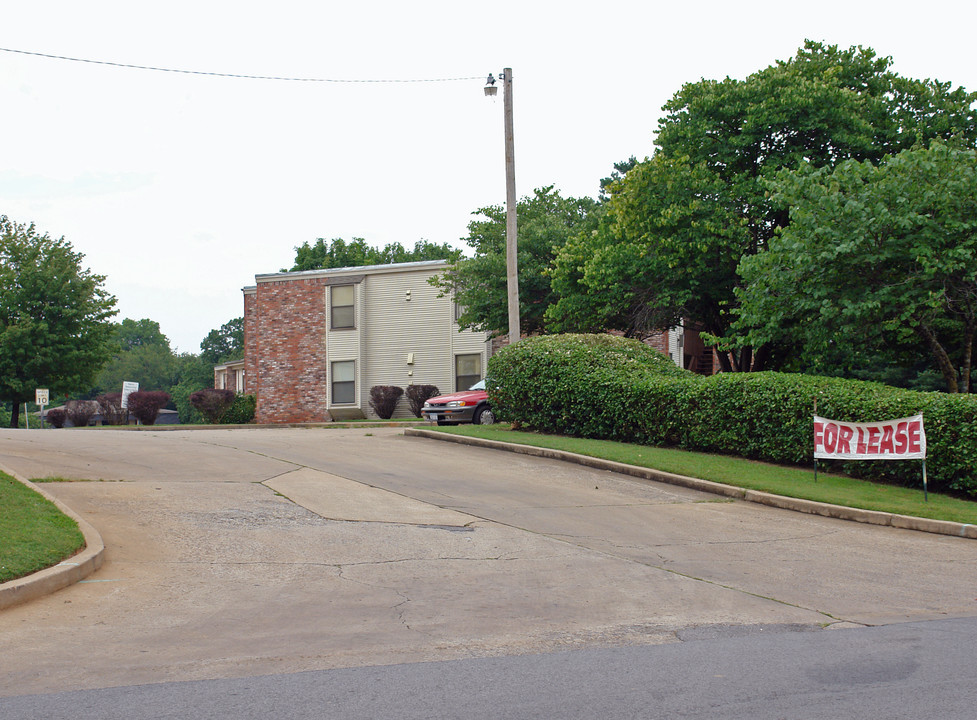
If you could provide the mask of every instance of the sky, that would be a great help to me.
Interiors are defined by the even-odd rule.
[[[651,156],[661,107],[687,82],[745,76],[795,54],[806,38],[846,47],[861,44],[893,59],[893,70],[907,77],[938,79],[977,90],[972,36],[977,6],[971,1],[786,3],[755,0],[684,3],[631,0],[462,3],[450,2],[173,1],[165,3],[95,0],[0,1],[0,214],[70,242],[118,301],[119,319],[155,319],[176,351],[197,353],[206,333],[243,314],[242,288],[292,265],[296,246],[319,239],[362,237],[375,246],[424,240],[462,247],[475,209],[505,203],[503,100],[484,97],[485,77],[512,67],[516,187],[519,197],[553,184],[564,196],[597,196],[600,182],[621,159]],[[164,72],[48,58],[9,50],[190,72]],[[311,78],[316,81],[258,80],[223,75]]]

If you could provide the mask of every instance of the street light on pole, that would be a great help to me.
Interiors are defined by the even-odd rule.
[[[512,102],[512,68],[505,68],[501,75],[504,91],[504,115],[506,194],[507,207],[506,224],[506,260],[509,340],[510,344],[517,342],[521,338],[520,322],[517,254],[517,219],[514,162],[514,144]],[[486,96],[493,97],[497,92],[495,85],[496,80],[491,73],[487,80],[484,90]]]

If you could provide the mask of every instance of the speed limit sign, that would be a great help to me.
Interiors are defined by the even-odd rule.
[[[35,404],[39,406],[45,406],[49,404],[49,389],[42,389],[38,388],[35,392]]]

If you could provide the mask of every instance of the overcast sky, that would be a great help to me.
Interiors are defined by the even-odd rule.
[[[969,2],[886,3],[872,2],[618,2],[362,2],[141,2],[11,1],[0,4],[0,48],[175,70],[349,81],[471,79],[436,82],[289,82],[141,70],[0,52],[0,214],[70,241],[118,299],[119,317],[155,319],[179,352],[196,352],[208,331],[243,313],[241,288],[254,283],[254,276],[291,266],[296,245],[319,238],[362,237],[375,246],[418,241],[462,243],[475,208],[505,202],[502,99],[486,100],[482,90],[487,73],[513,67],[516,182],[520,197],[551,183],[567,196],[594,196],[616,160],[650,155],[661,106],[687,81],[745,76],[797,51],[806,37],[846,47],[861,44],[893,58],[895,71],[910,77],[947,80],[970,89],[977,88],[973,38],[977,4]]]

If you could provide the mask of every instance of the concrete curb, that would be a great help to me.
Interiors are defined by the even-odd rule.
[[[446,441],[571,462],[593,468],[611,471],[645,480],[666,483],[787,510],[857,522],[973,539],[977,539],[977,525],[921,518],[855,508],[770,494],[690,477],[596,458],[563,451],[462,436],[418,428],[406,428],[405,435]]]
[[[55,504],[63,513],[76,521],[84,537],[85,547],[73,556],[52,567],[36,572],[30,575],[0,584],[0,610],[50,594],[81,581],[101,567],[104,559],[105,546],[98,532],[88,523],[57,499],[39,487],[5,467],[0,466],[0,470],[38,493]]]

